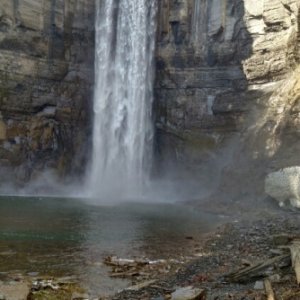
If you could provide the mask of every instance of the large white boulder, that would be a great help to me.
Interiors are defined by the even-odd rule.
[[[292,207],[300,208],[300,166],[294,166],[292,167],[285,168],[275,172],[268,174],[265,180],[265,192],[273,198],[277,200],[280,206],[284,206],[284,205],[289,203]]]

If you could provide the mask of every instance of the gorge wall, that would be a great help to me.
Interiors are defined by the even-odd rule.
[[[300,81],[299,72],[295,71],[299,63],[300,23],[299,9],[300,3],[296,0],[243,0],[160,0],[157,54],[157,74],[155,92],[155,102],[157,137],[157,151],[160,158],[159,166],[165,164],[164,169],[173,174],[195,175],[196,180],[203,189],[218,189],[219,195],[223,190],[227,199],[231,191],[235,194],[248,193],[255,189],[261,192],[264,176],[269,170],[300,163],[299,151],[300,147],[299,135],[300,131],[300,97],[295,90]]]
[[[82,172],[84,168],[87,154],[87,129],[89,125],[91,113],[90,111],[93,88],[94,60],[94,0],[1,0],[0,7],[0,183],[7,181],[22,184],[31,179],[39,178],[45,169],[59,175]]]
[[[155,149],[158,162],[154,172],[155,176],[163,174],[177,178],[194,178],[199,187],[228,192],[233,186],[241,188],[236,194],[246,193],[255,187],[260,190],[264,175],[271,170],[300,163],[298,153],[300,149],[300,71],[298,67],[300,59],[300,2],[296,0],[159,0],[156,63],[155,101],[154,106],[156,134]],[[89,140],[92,115],[91,108],[94,77],[94,28],[95,0],[2,0],[0,4],[0,182],[14,181],[20,184],[39,177],[44,169],[51,170],[61,176],[82,173],[89,156]]]

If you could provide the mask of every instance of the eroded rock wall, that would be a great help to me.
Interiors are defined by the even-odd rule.
[[[59,175],[63,175],[79,172],[84,168],[87,154],[87,133],[89,124],[93,82],[94,42],[94,0],[1,0],[0,7],[0,182],[7,180],[22,183],[40,176],[41,171],[48,169]]]
[[[293,71],[299,63],[300,45],[300,18],[299,14],[300,4],[298,0],[243,0],[161,0],[159,10],[159,21],[157,55],[156,102],[157,150],[162,162],[167,162],[165,170],[175,165],[177,169],[188,169],[192,175],[196,169],[208,185],[224,172],[229,164],[243,163],[242,168],[247,169],[249,164],[260,165],[266,161],[271,164],[264,164],[264,169],[282,165],[299,163],[297,154],[277,156],[280,150],[276,143],[265,145],[270,134],[283,144],[287,134],[293,138],[286,143],[296,145],[300,130],[299,123],[300,113],[296,99],[292,100],[293,104],[289,110],[280,111],[280,107],[290,102],[287,98],[283,98],[278,106],[271,105],[276,96],[276,91],[281,88],[290,77],[297,76]],[[280,119],[280,127],[275,125]],[[244,184],[236,181],[236,185]],[[228,177],[234,178],[231,173]]]
[[[170,171],[174,166],[181,176],[184,169],[189,174],[199,174],[204,183],[209,185],[225,172],[225,178],[234,179],[235,183],[222,182],[220,186],[245,185],[245,179],[237,184],[241,176],[228,171],[228,165],[234,162],[244,170],[252,166],[252,176],[260,166],[266,171],[291,165],[299,165],[299,157],[295,154],[299,148],[300,116],[299,96],[295,91],[299,81],[300,41],[300,4],[297,0],[159,0],[156,64],[157,69],[155,89],[156,147],[160,174],[163,169]],[[46,169],[62,175],[80,173],[85,166],[88,155],[88,134],[91,117],[91,105],[93,82],[95,0],[2,0],[0,4],[0,182],[7,180],[22,183],[40,176],[41,172]],[[249,181],[253,182],[251,175]]]

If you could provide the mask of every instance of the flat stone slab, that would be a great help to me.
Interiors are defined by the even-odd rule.
[[[0,282],[0,294],[2,298],[0,299],[11,300],[26,300],[30,290],[29,284],[25,282],[17,282],[13,281],[8,283]]]

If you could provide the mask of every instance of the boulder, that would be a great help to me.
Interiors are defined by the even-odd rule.
[[[273,198],[278,201],[280,206],[284,206],[285,204],[289,204],[294,207],[300,208],[300,166],[294,166],[292,167],[284,168],[278,171],[268,174],[265,180],[265,190],[266,194],[267,194]]]
[[[193,286],[187,286],[189,287],[185,287],[177,289],[176,291],[172,293],[171,298],[171,300],[200,300],[205,299],[205,290],[197,288],[191,287]]]

